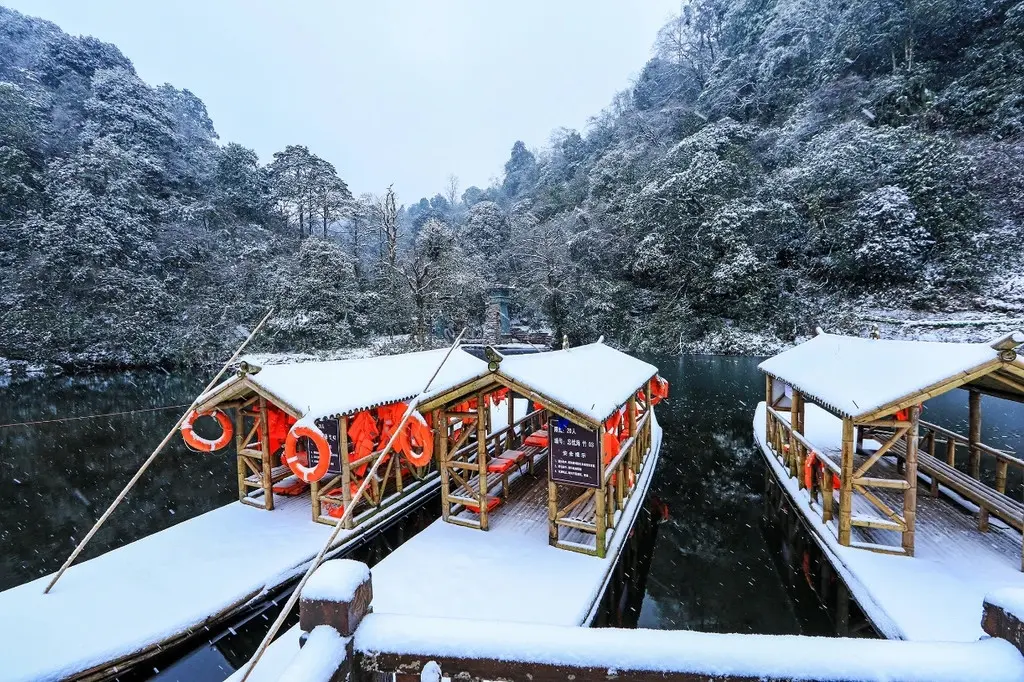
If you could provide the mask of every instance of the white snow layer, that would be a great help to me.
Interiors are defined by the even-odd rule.
[[[344,559],[328,560],[320,565],[306,583],[301,592],[302,599],[337,602],[352,602],[358,587],[370,579],[370,570],[366,564],[358,561]]]
[[[1024,588],[1004,588],[995,590],[987,595],[985,599],[992,604],[1001,608],[1024,623]]]
[[[243,604],[303,572],[329,536],[333,528],[311,521],[309,497],[275,497],[275,510],[270,512],[235,502],[71,567],[48,595],[42,594],[50,575],[0,593],[0,679],[8,682],[56,680],[141,650],[185,630],[202,625],[209,616]],[[358,533],[417,502],[437,488],[437,480],[408,492],[383,515],[372,516],[351,531],[341,531],[335,547],[341,548],[357,540]],[[67,636],[59,638],[59,647],[46,634],[57,625]]]
[[[811,507],[807,491],[802,490],[765,443],[765,407],[763,402],[756,407],[754,418],[754,434],[770,467],[813,529],[815,539],[825,552],[867,615],[886,637],[913,640],[970,642],[986,635],[980,626],[985,595],[995,590],[1009,587],[1024,588],[1024,575],[1015,564],[996,553],[965,556],[959,553],[937,551],[928,543],[922,542],[922,531],[918,531],[914,557],[891,555],[840,545],[833,529],[822,524],[820,507]],[[841,445],[841,421],[816,405],[806,404],[805,431],[809,441],[822,449],[839,449]]]
[[[42,594],[49,576],[0,593],[0,637],[5,649],[2,676],[4,680],[55,680],[128,654],[203,622],[208,616],[244,602],[300,572],[329,536],[331,527],[310,522],[309,500],[294,500],[300,504],[281,504],[270,513],[236,502],[194,518],[70,568],[48,595]],[[60,647],[46,634],[57,625],[68,636],[60,638]]]
[[[648,380],[657,373],[657,367],[598,342],[569,349],[542,353],[507,356],[501,362],[499,372],[509,378],[580,413],[596,422],[602,421],[623,404]]]
[[[305,643],[300,650],[277,680],[279,682],[330,682],[345,659],[350,638],[344,638],[333,627],[321,625],[312,629]]]
[[[406,616],[376,613],[366,616],[355,635],[354,648],[362,652],[381,652],[424,657],[476,658],[555,665],[585,666],[613,671],[685,672],[700,676],[737,676],[803,680],[891,680],[933,682],[1000,682],[1024,679],[1024,659],[1011,643],[995,639],[965,643],[941,643],[816,637],[572,627],[505,622]]]
[[[254,384],[308,420],[356,411],[374,406],[408,400],[420,394],[447,354],[448,348],[406,354],[334,361],[271,365],[263,367],[259,373],[246,375],[244,379]],[[433,381],[425,397],[437,394],[482,375],[487,371],[485,363],[458,347],[452,352]],[[233,377],[215,387],[201,397],[200,403],[243,380],[239,377]]]
[[[998,358],[998,351],[984,343],[949,343],[920,341],[869,339],[821,333],[806,342],[762,362],[758,367],[764,372],[783,381],[846,416],[857,417],[868,414],[881,407],[915,394],[929,386],[973,369]]]

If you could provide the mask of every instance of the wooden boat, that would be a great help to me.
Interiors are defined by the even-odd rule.
[[[766,381],[765,402],[756,407],[754,435],[769,467],[828,560],[877,631],[888,638],[953,642],[973,641],[985,635],[980,625],[984,596],[1002,588],[1024,588],[1021,559],[1024,504],[1007,493],[1007,468],[1024,469],[1024,459],[981,442],[981,395],[1024,402],[1024,363],[1014,350],[1024,341],[1024,334],[1016,333],[988,344],[879,340],[825,334],[820,331],[815,338],[760,364]],[[921,419],[928,400],[958,388],[969,393],[970,429],[966,436]],[[983,466],[995,470],[995,479],[982,480]]]
[[[652,406],[667,394],[667,383],[658,377],[656,367],[598,343],[561,351],[497,358],[487,376],[421,401],[420,409],[431,413],[439,441],[436,452],[441,473],[442,517],[406,542],[372,568],[374,612],[527,623],[586,626],[594,620],[604,592],[650,487],[660,452],[661,434]],[[523,427],[487,436],[488,430],[476,415],[480,405],[506,393],[515,400],[528,399],[532,409],[515,423]],[[293,627],[272,644],[249,680],[274,680],[298,652],[299,626]]]
[[[352,501],[347,483],[356,477],[361,463],[344,433],[353,414],[400,403],[418,394],[439,366],[446,350],[356,360],[242,367],[237,375],[221,383],[200,398],[197,410],[233,412],[239,500],[72,567],[49,594],[43,594],[48,576],[0,593],[0,641],[4,642],[0,678],[10,680],[106,679],[170,647],[198,636],[280,590],[300,576],[329,537],[330,506],[356,504],[354,519],[340,534],[330,554],[338,556],[437,492],[441,480],[436,465],[410,466],[397,454],[363,499]],[[274,489],[295,476],[279,462],[279,445],[271,446],[272,429],[265,428],[274,409],[291,419],[319,424],[333,436],[329,474],[304,490],[294,485],[287,495]],[[458,349],[445,362],[432,384],[436,392],[454,390],[487,374],[486,363]],[[497,430],[505,427],[497,411],[487,419]],[[219,454],[196,454],[197,460]]]

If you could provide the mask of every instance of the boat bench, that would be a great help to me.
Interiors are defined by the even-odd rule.
[[[271,484],[277,483],[292,475],[291,469],[286,465],[279,465],[271,469]],[[262,488],[263,484],[262,475],[251,474],[245,478],[246,485],[250,487]]]
[[[937,483],[941,483],[958,494],[974,503],[991,515],[995,516],[1019,531],[1024,531],[1024,504],[1000,492],[924,451],[919,450],[917,454],[918,474],[926,474],[932,478],[932,496],[938,495]],[[889,450],[903,462],[906,456],[906,442],[902,439]],[[984,529],[987,521],[982,515],[979,519],[979,526]]]
[[[947,463],[926,453],[918,452],[918,471],[928,475],[1008,524],[1019,531],[1024,531],[1024,504],[999,492],[980,481],[952,467]]]

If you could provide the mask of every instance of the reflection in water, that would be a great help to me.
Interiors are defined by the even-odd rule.
[[[648,357],[672,383],[672,397],[657,408],[665,433],[661,460],[650,493],[668,507],[668,520],[649,533],[650,542],[638,541],[608,596],[600,624],[729,632],[834,634],[835,628],[812,590],[800,588],[792,567],[804,576],[801,545],[769,528],[762,532],[765,498],[765,468],[752,440],[752,413],[764,390],[754,357]],[[166,411],[0,430],[0,590],[54,571],[179,415],[179,411]],[[86,559],[236,499],[235,463],[230,453],[201,454],[188,451],[177,437],[88,547]],[[140,372],[98,376],[45,378],[0,387],[0,424],[110,412],[189,402],[202,385],[199,377]],[[252,620],[211,647],[204,642],[182,668],[161,663],[162,679],[222,679],[221,672],[247,659],[277,609],[247,614]],[[1024,405],[984,398],[983,440],[993,445],[1024,452]],[[967,394],[958,390],[927,403],[924,418],[966,433]],[[400,539],[390,536],[367,548],[361,558],[376,562]],[[405,533],[437,516],[437,503],[426,504],[424,516],[399,532]],[[1020,495],[1020,475],[1009,480]],[[820,571],[811,571],[813,580],[821,581]]]

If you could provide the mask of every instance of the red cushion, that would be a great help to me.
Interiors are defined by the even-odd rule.
[[[502,501],[501,498],[489,496],[487,499],[487,511],[490,512],[500,505]],[[479,506],[472,504],[465,504],[466,508],[473,513],[479,513]]]
[[[542,447],[547,447],[549,442],[548,437],[546,432],[536,432],[528,436],[524,441],[526,445],[530,445]]]
[[[516,459],[495,458],[489,461],[487,468],[488,471],[494,473],[505,473],[516,465]]]

